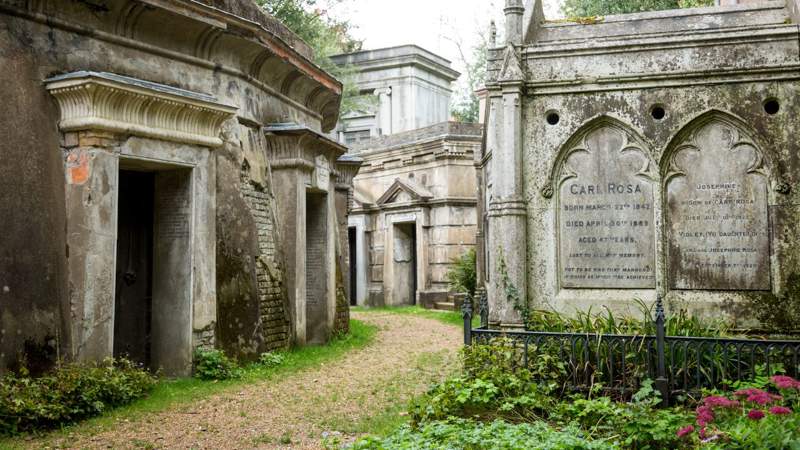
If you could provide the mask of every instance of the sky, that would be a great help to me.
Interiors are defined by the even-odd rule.
[[[462,42],[462,48],[469,49],[477,42],[479,32],[488,28],[489,20],[496,19],[499,28],[502,19],[505,0],[344,0],[330,9],[331,15],[349,20],[355,27],[352,34],[357,38],[364,41],[363,49],[374,49],[406,44],[415,44],[444,57],[452,62],[453,68],[463,72],[463,65],[455,42]],[[549,18],[558,17],[559,0],[545,0],[545,15]]]

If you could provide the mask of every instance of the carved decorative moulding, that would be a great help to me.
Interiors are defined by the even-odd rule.
[[[45,80],[46,88],[57,99],[61,112],[60,129],[65,132],[75,131],[98,130],[139,136],[169,141],[213,147],[219,147],[224,143],[220,136],[222,123],[233,116],[238,108],[219,103],[216,97],[115,74],[81,71],[55,77]]]

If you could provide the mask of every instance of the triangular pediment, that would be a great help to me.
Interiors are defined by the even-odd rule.
[[[380,205],[396,203],[405,203],[417,201],[425,201],[430,200],[433,196],[427,189],[412,182],[397,179],[377,201],[376,204]]]
[[[498,80],[501,81],[524,81],[525,77],[516,51],[513,45],[508,44],[504,52],[503,62]]]

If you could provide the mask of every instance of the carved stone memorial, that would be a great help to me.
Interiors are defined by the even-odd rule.
[[[570,149],[563,159],[559,175],[558,219],[559,237],[559,269],[561,286],[565,288],[578,288],[647,289],[655,287],[655,256],[653,182],[652,164],[642,145],[621,128],[609,123],[586,133],[579,144]]]
[[[770,290],[770,256],[768,210],[768,178],[765,171],[763,155],[753,142],[734,125],[726,121],[716,118],[699,126],[676,147],[670,159],[666,180],[667,221],[670,283],[673,289],[720,290]]]

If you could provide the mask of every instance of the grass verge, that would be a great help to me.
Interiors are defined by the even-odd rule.
[[[149,396],[132,404],[109,412],[101,416],[54,431],[44,432],[38,436],[23,435],[17,437],[0,439],[0,449],[14,449],[29,446],[31,437],[40,437],[48,439],[63,438],[73,434],[93,434],[112,428],[118,421],[135,420],[147,414],[157,413],[173,406],[192,402],[242,386],[269,380],[277,376],[284,377],[337,358],[350,351],[368,346],[374,339],[379,327],[351,319],[350,326],[350,333],[335,339],[325,346],[311,346],[294,349],[284,352],[285,358],[281,365],[271,368],[255,365],[246,366],[242,372],[242,376],[234,380],[214,382],[188,378],[165,380],[159,383]]]
[[[351,307],[351,311],[360,312],[383,312],[420,317],[437,320],[444,323],[461,327],[463,326],[463,319],[460,312],[451,311],[431,310],[423,308],[419,306],[401,306],[397,307]],[[480,324],[480,316],[473,316],[472,325],[477,328]]]

